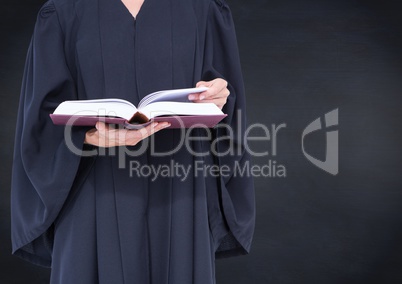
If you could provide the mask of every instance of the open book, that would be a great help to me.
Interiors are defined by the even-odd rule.
[[[166,121],[171,123],[171,128],[187,128],[199,125],[202,127],[213,127],[223,119],[226,115],[214,103],[195,103],[188,100],[188,95],[205,91],[206,87],[197,88],[177,89],[154,92],[144,97],[136,107],[131,103],[125,100],[112,98],[108,99],[82,100],[65,101],[60,104],[50,116],[54,124],[61,125],[94,126],[98,120],[107,123],[120,124],[129,129],[138,129],[147,125],[153,121],[158,121],[162,122]]]

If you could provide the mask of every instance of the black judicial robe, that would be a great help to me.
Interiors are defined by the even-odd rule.
[[[223,0],[146,0],[135,20],[120,0],[53,0],[46,3],[39,12],[28,54],[24,74],[16,133],[11,199],[13,253],[39,265],[52,266],[51,283],[214,283],[214,258],[249,253],[254,227],[254,192],[252,178],[235,172],[235,164],[240,168],[250,162],[241,137],[245,129],[245,97],[233,23],[229,8]],[[232,128],[215,128],[210,138],[203,129],[192,130],[191,137],[201,137],[190,142],[191,151],[179,142],[184,138],[181,130],[164,130],[134,146],[105,149],[82,145],[87,127],[73,127],[70,134],[64,127],[52,125],[49,115],[61,101],[72,99],[88,99],[114,97],[124,98],[137,104],[142,97],[151,92],[163,89],[192,87],[200,80],[211,80],[220,77],[229,81],[230,96],[223,110],[229,115],[223,121]],[[144,167],[176,164],[190,167],[190,174],[184,179],[176,173],[154,176],[136,175],[130,167],[134,163]],[[195,162],[202,166],[228,166],[230,172],[218,177],[196,171]],[[211,153],[212,142],[222,152],[235,147],[235,154],[218,156]],[[149,142],[144,151],[138,154],[145,142]],[[166,151],[172,151],[170,155],[155,155]]]

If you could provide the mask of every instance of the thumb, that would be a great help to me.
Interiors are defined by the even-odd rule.
[[[208,87],[208,82],[203,81],[199,81],[196,85],[197,89],[199,87]]]
[[[98,121],[95,126],[97,130],[102,132],[105,131],[106,127],[105,123]]]

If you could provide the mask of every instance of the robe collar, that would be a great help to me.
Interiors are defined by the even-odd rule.
[[[100,41],[103,66],[105,97],[120,97],[116,90],[124,90],[124,85],[122,88],[122,76],[128,75],[120,72],[133,68],[135,84],[127,84],[128,92],[132,92],[131,98],[122,97],[131,100],[135,105],[138,104],[139,100],[149,93],[163,89],[169,89],[173,87],[172,36],[171,6],[169,0],[165,1],[145,0],[135,20],[120,0],[99,0],[98,13],[99,19]],[[127,41],[128,46],[118,46],[122,44],[114,40],[123,26],[126,27],[128,23],[127,21],[131,22],[131,33],[126,33],[133,37]],[[127,57],[119,53],[118,50],[127,51],[127,47],[134,50],[128,50],[130,57],[132,51],[134,58],[133,63],[127,62]],[[127,65],[131,63],[133,67]],[[120,68],[124,66],[127,68]]]

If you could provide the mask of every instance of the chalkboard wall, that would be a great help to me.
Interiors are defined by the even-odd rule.
[[[252,253],[246,256],[217,261],[217,282],[222,284],[243,283],[269,284],[354,283],[402,283],[402,29],[401,4],[397,1],[317,0],[228,0],[235,20],[248,99],[248,123],[255,126],[249,136],[270,137],[264,140],[250,142],[249,146],[252,151],[266,154],[253,158],[253,164],[262,171],[256,172],[257,221]],[[1,35],[0,56],[0,115],[1,125],[0,202],[0,283],[48,283],[49,271],[11,256],[9,198],[14,129],[23,66],[36,14],[43,1],[33,0],[10,1],[5,0],[0,3],[0,29]]]

